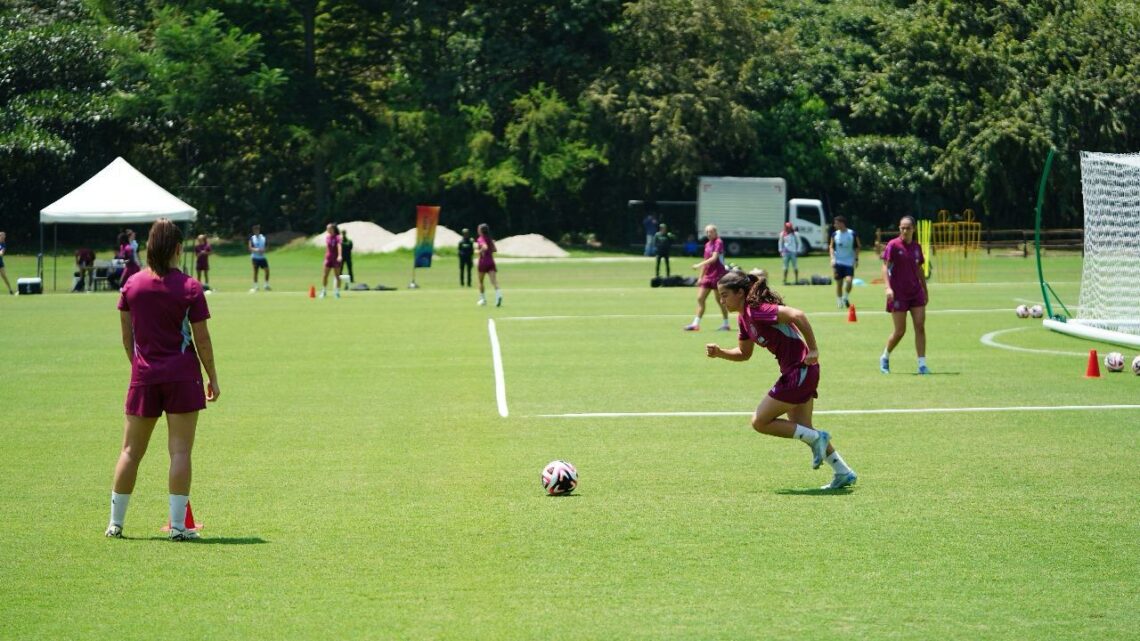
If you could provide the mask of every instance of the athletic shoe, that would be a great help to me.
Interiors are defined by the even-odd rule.
[[[110,524],[107,528],[105,532],[105,536],[109,538],[122,538],[122,527],[118,525]]]
[[[256,285],[250,289],[249,292],[250,293],[255,293],[258,291],[258,287]]]
[[[692,332],[699,331],[699,325],[691,324],[684,327],[683,330],[686,331]]]
[[[881,356],[880,361],[880,372],[884,374],[890,374],[889,365],[889,357]]]
[[[720,326],[717,330],[718,331],[730,331],[731,327],[728,324]]]
[[[486,305],[486,301],[484,298],[480,298],[477,302],[477,305],[481,306],[485,306]]]
[[[496,307],[501,307],[502,303],[502,298],[501,294],[496,296],[496,301],[495,303]]]
[[[264,287],[264,290],[267,291],[271,291],[271,288],[269,284],[267,282]]]
[[[844,297],[842,303],[843,301],[843,307],[845,308],[849,308],[850,304],[849,300],[845,297]]]
[[[200,539],[200,535],[197,531],[193,530],[178,529],[172,527],[170,530],[169,540],[174,541],[187,541]]]
[[[335,290],[334,289],[334,294],[335,298],[339,299],[341,296],[339,288]]]
[[[855,484],[857,480],[857,475],[853,470],[846,473],[836,473],[830,483],[821,487],[820,490],[838,490]]]
[[[820,430],[818,438],[811,446],[813,456],[812,461],[812,469],[818,469],[826,455],[827,446],[830,440],[830,434],[826,431]]]
[[[920,375],[928,375],[932,373],[930,369],[925,365],[921,365],[923,366],[919,366],[917,373]]]
[[[326,297],[326,291],[322,289],[318,294],[318,299],[322,299]]]

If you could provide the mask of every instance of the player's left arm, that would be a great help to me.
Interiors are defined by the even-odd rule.
[[[786,324],[793,324],[799,329],[801,334],[808,349],[808,353],[804,360],[805,364],[810,365],[817,363],[819,355],[818,348],[812,327],[806,315],[803,311],[796,308],[783,306],[778,306],[777,321]]]
[[[859,258],[859,254],[861,250],[861,243],[857,234],[853,233],[854,239],[854,245],[855,253],[854,260],[855,266],[858,266]]]
[[[131,323],[130,315],[129,311],[120,311],[121,331],[122,342],[128,361],[133,364],[133,358],[134,354],[133,345],[133,329]]]

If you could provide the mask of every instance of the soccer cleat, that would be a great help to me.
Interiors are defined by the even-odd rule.
[[[857,480],[857,475],[853,470],[845,473],[836,473],[830,483],[821,487],[820,490],[838,490],[855,484]]]
[[[850,306],[850,302],[845,296],[842,301],[843,303],[843,307],[845,308],[849,308]]]
[[[485,298],[481,298],[477,301],[477,305],[481,306],[485,306],[486,302]]]
[[[318,299],[322,299],[326,297],[326,292],[323,288],[318,294]]]
[[[271,288],[268,282],[264,286],[264,290],[267,291],[271,291]]]
[[[502,296],[500,295],[496,295],[496,301],[495,303],[496,307],[501,307],[502,303]]]
[[[200,535],[197,531],[193,530],[178,529],[172,527],[170,530],[169,540],[174,541],[187,541],[200,539]]]
[[[917,375],[928,375],[932,373],[930,369],[926,365],[922,365],[918,367]]]
[[[341,296],[339,288],[334,290],[334,294],[335,298],[339,299]]]
[[[889,358],[885,356],[881,356],[880,361],[880,372],[884,374],[890,374],[889,365]]]
[[[118,525],[110,524],[107,528],[105,532],[105,536],[109,538],[122,538],[122,527]]]
[[[250,289],[249,292],[250,293],[255,293],[258,291],[258,287],[256,285]]]
[[[686,326],[682,329],[685,331],[693,332],[695,331],[699,331],[699,325],[691,324]]]
[[[725,325],[720,326],[717,331],[730,331],[730,329],[731,329],[729,325],[725,324]]]
[[[830,435],[827,431],[819,430],[819,435],[815,442],[811,444],[812,454],[812,469],[818,469],[826,455],[826,451],[830,440]]]

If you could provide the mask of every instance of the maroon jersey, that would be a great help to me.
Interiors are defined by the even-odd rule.
[[[900,236],[888,241],[881,258],[887,263],[888,277],[888,282],[896,297],[904,300],[923,298],[923,290],[920,273],[924,260],[923,250],[918,242],[904,243]]]
[[[738,315],[739,334],[737,338],[741,341],[750,340],[763,347],[773,354],[779,365],[781,372],[788,372],[803,367],[808,348],[795,324],[778,322],[778,305],[770,303],[762,303],[755,306],[745,306]]]
[[[198,281],[174,268],[161,278],[148,269],[133,276],[123,286],[118,305],[119,310],[129,312],[134,339],[131,380],[131,386],[201,380],[198,358],[192,340],[190,324],[208,319],[210,315],[202,287]]]

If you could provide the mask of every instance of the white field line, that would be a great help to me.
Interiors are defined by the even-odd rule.
[[[1140,410],[1140,405],[1130,404],[1116,405],[1073,405],[1051,406],[1011,406],[944,408],[892,408],[857,410],[816,410],[813,415],[855,415],[900,414],[974,413],[985,412],[1040,412],[1059,411]],[[753,412],[605,412],[583,413],[537,414],[531,417],[544,418],[629,418],[652,417],[706,417],[753,416]]]
[[[1029,327],[1019,327],[995,331],[985,334],[980,338],[980,342],[985,345],[1002,349],[1027,353],[1085,357],[1088,353],[1045,349],[1027,348],[1008,345],[997,342],[996,337],[1007,333],[1029,329]]]
[[[556,320],[608,320],[688,317],[681,314],[603,314],[601,315],[562,315],[540,316],[514,316],[500,317],[499,321],[533,321]],[[954,309],[928,310],[926,315],[992,313],[1004,313],[1011,314],[1012,310],[1005,308],[996,308],[994,309]],[[810,317],[841,317],[846,318],[849,313],[845,310],[840,311],[810,312]],[[886,310],[871,310],[867,311],[858,311],[857,314],[876,315],[887,315]]]
[[[506,398],[505,383],[500,346],[494,319],[488,319],[488,328],[492,352],[493,363],[496,391],[496,397],[498,409],[500,416],[504,418],[508,416],[508,410]]]

